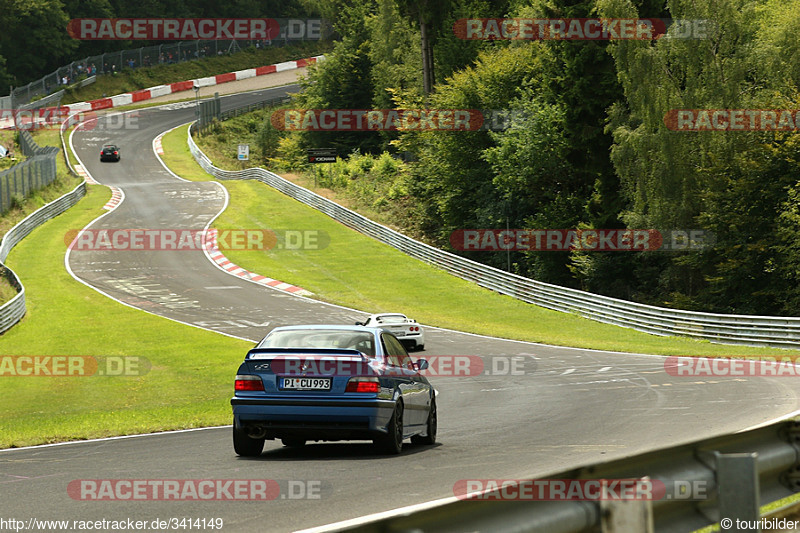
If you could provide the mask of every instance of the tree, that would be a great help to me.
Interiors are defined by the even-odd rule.
[[[792,32],[800,14],[800,3],[767,2],[759,5],[743,0],[724,0],[720,2],[693,2],[677,0],[667,2],[672,18],[713,21],[706,39],[663,38],[653,42],[620,41],[611,46],[625,93],[625,103],[613,107],[610,122],[615,142],[611,156],[630,207],[622,216],[629,226],[663,229],[703,228],[717,233],[717,246],[698,252],[674,253],[665,257],[666,266],[657,280],[650,280],[649,298],[682,307],[721,311],[763,314],[798,311],[787,307],[785,294],[791,287],[792,262],[781,256],[782,242],[775,236],[792,225],[791,191],[796,182],[797,164],[796,149],[784,138],[771,132],[674,132],[665,127],[664,116],[671,109],[743,109],[792,108],[796,105],[798,56],[783,53],[797,48]],[[601,11],[605,16],[636,17],[636,7],[624,0],[602,0]]]
[[[435,82],[434,47],[438,33],[452,6],[451,0],[396,0],[401,13],[405,16],[418,23],[420,34],[420,42],[422,65],[423,93],[428,96],[433,90]]]
[[[310,69],[308,77],[302,84],[304,91],[295,99],[295,107],[306,109],[367,109],[371,108],[374,92],[372,69],[373,65],[370,56],[371,47],[366,26],[363,22],[371,7],[363,4],[352,7],[353,11],[348,17],[354,19],[360,16],[362,23],[352,25],[352,33],[343,36],[341,41],[336,43],[333,51],[326,60]],[[374,132],[346,132],[334,134],[327,132],[301,132],[302,144],[308,147],[336,147],[341,155],[358,149],[364,152],[374,152],[379,150],[380,139]]]
[[[71,39],[65,30],[69,19],[60,0],[10,0],[0,11],[0,26],[4,29],[0,34],[0,54],[6,58],[7,69],[16,85],[35,78],[62,65],[77,47],[77,42]]]

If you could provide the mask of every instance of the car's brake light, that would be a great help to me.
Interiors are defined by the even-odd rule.
[[[380,392],[380,384],[378,378],[374,377],[354,377],[349,380],[345,390],[345,392],[374,393]]]
[[[114,155],[118,155],[118,151],[114,151]]]
[[[264,388],[262,380],[259,376],[251,375],[237,375],[235,379],[235,391],[264,391]]]

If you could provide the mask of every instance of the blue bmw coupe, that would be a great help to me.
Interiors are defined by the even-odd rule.
[[[434,388],[420,372],[429,366],[424,359],[412,360],[399,340],[390,332],[377,327],[330,325],[276,327],[254,348],[248,352],[236,375],[234,396],[231,400],[233,412],[233,441],[235,452],[241,456],[259,456],[266,440],[280,439],[286,447],[304,446],[307,441],[372,440],[382,453],[400,454],[405,438],[419,444],[433,444],[436,438],[437,414]]]

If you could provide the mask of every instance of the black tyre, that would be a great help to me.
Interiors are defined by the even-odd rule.
[[[237,455],[247,457],[258,457],[262,453],[265,440],[264,438],[256,439],[249,437],[245,430],[234,425],[233,428],[233,439],[234,449]]]
[[[305,446],[307,440],[298,438],[284,438],[280,440],[284,446],[293,448],[297,448]]]
[[[378,450],[384,453],[394,455],[398,454],[402,451],[403,439],[403,406],[402,402],[398,401],[389,424],[387,428],[388,432],[386,435],[382,436],[374,441]]]
[[[438,426],[438,416],[435,398],[432,398],[427,424],[427,436],[416,435],[411,437],[411,442],[415,444],[431,445],[436,442],[436,438]]]

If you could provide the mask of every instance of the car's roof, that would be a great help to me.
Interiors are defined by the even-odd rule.
[[[406,318],[408,318],[407,316],[401,313],[380,313],[376,314],[370,315],[370,318],[374,318],[390,316],[398,316]]]
[[[103,148],[117,148],[117,145],[113,144],[107,144],[103,145]]]

